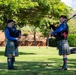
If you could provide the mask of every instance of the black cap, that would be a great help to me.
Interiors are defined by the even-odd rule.
[[[67,19],[67,16],[63,15],[59,16],[65,19]]]
[[[7,23],[14,22],[13,20],[8,20]]]

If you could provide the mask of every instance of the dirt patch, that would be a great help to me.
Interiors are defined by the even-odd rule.
[[[22,46],[33,46],[34,44],[34,35],[30,34],[26,35],[28,36],[22,36],[20,40],[19,41],[19,45]],[[36,38],[36,46],[45,46],[46,44],[46,38],[42,37],[39,37],[40,33],[37,33]],[[5,37],[4,32],[0,31],[0,46],[4,46],[5,44]],[[23,35],[23,34],[22,33],[22,35]]]

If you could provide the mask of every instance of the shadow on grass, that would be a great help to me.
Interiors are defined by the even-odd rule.
[[[34,53],[29,53],[23,52],[19,52],[19,55],[37,55]],[[3,56],[4,55],[4,51],[0,51],[0,56]]]
[[[69,59],[68,66],[69,69],[70,67],[70,70],[63,72],[65,71],[60,71],[58,70],[59,66],[62,66],[62,62],[63,64],[62,59],[56,58],[49,58],[47,61],[47,62],[37,61],[39,62],[35,61],[37,62],[33,61],[28,61],[30,62],[26,61],[17,61],[15,62],[15,66],[17,66],[18,70],[12,70],[14,71],[10,70],[7,70],[7,63],[4,63],[0,62],[0,75],[76,75],[76,59]],[[20,55],[37,55],[35,53],[31,53],[19,52]],[[4,52],[2,51],[0,51],[0,55],[4,55]],[[48,62],[49,60],[51,62]]]
[[[19,55],[37,55],[35,53],[31,53],[19,52]]]
[[[28,61],[30,62],[26,61],[17,61],[15,62],[15,66],[17,66],[18,70],[12,70],[14,71],[8,70],[7,69],[7,64],[5,63],[0,63],[0,75],[11,75],[9,74],[16,75],[76,75],[76,70],[74,70],[71,68],[76,68],[76,60],[72,59],[74,60],[70,59],[68,65],[70,66],[68,66],[70,69],[70,70],[63,72],[65,71],[61,71],[57,70],[59,66],[60,65],[63,63],[59,61],[61,61],[60,59],[51,59],[50,58],[51,62],[42,62]],[[60,62],[61,63],[57,63],[59,62]],[[70,65],[71,63],[71,67]]]
[[[69,67],[74,68],[75,68],[76,71],[76,59],[69,59],[69,63],[68,61]]]
[[[4,55],[4,51],[0,51],[0,56]]]

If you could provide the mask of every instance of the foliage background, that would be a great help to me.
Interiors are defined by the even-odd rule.
[[[0,30],[4,30],[7,24],[8,23],[6,23],[8,19],[14,19],[16,27],[20,29],[24,28],[25,27],[24,31],[25,29],[25,33],[27,30],[26,26],[28,26],[32,29],[30,30],[32,31],[28,30],[34,34],[34,46],[36,43],[36,33],[38,27],[40,33],[41,31],[44,37],[47,37],[48,40],[49,36],[48,34],[50,30],[50,28],[49,28],[51,24],[58,25],[59,23],[59,16],[63,14],[66,14],[64,15],[68,16],[68,18],[70,17],[72,12],[73,12],[73,9],[62,2],[60,1],[62,0],[0,0]],[[75,23],[76,25],[75,19],[72,20],[68,22],[69,26],[69,33],[76,33],[75,27],[76,29]]]

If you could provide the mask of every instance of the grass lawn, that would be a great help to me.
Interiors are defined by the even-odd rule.
[[[58,50],[55,49],[57,48],[51,47],[46,48],[48,47],[35,47],[31,46],[33,47],[24,46],[26,47],[22,46],[24,47],[19,47],[19,57],[16,57],[15,67],[16,65],[18,69],[19,70],[9,70],[7,69],[7,65],[6,61],[7,63],[6,57],[4,57],[4,51],[5,47],[0,47],[0,75],[76,75],[76,54],[72,54],[68,56],[69,61],[68,62],[68,70],[66,71],[59,71],[58,68],[61,67],[63,62],[62,61],[62,56],[59,56],[58,54]]]

